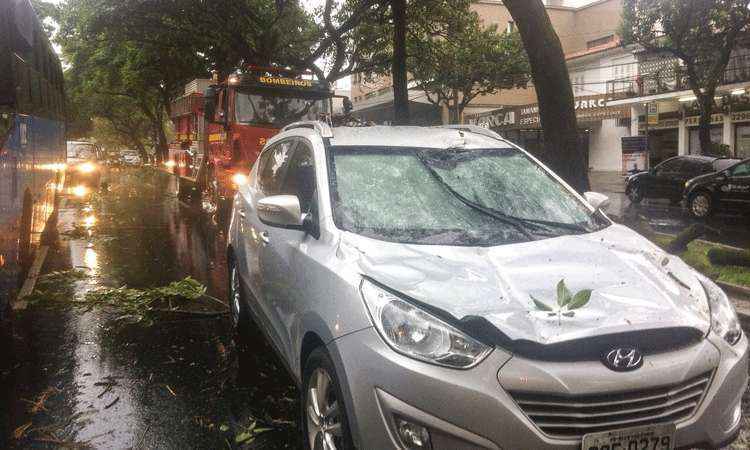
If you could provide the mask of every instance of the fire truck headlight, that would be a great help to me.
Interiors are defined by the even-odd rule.
[[[239,187],[247,184],[249,180],[247,176],[241,173],[237,173],[232,176],[232,182],[235,186]]]
[[[73,187],[71,191],[74,196],[79,197],[84,197],[88,195],[89,191],[89,190],[86,186],[82,185],[78,185],[78,186]]]
[[[240,79],[238,75],[236,75],[232,74],[234,75],[230,75],[227,80],[228,84],[232,85],[239,84]]]
[[[96,171],[96,165],[90,162],[86,162],[77,166],[77,170],[82,173],[91,173],[95,171]]]
[[[172,160],[168,160],[164,162],[164,165],[168,168],[172,168],[176,166],[176,162]]]

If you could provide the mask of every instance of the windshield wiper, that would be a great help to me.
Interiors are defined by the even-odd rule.
[[[509,215],[493,208],[488,207],[470,199],[458,192],[439,175],[422,156],[419,152],[416,152],[417,156],[420,161],[428,170],[431,175],[453,195],[463,203],[470,207],[511,225],[516,228],[529,239],[534,240],[533,235],[528,231],[528,227],[537,229],[553,227],[584,233],[589,232],[583,226],[576,224],[538,219],[530,219]]]
[[[445,188],[454,196],[465,205],[482,213],[514,227],[529,240],[536,240],[533,234],[528,231],[528,225],[522,220],[484,206],[465,197],[444,181],[440,175],[425,161],[419,152],[415,152],[418,159],[427,169],[431,176]]]
[[[531,224],[536,225],[540,225],[550,227],[560,228],[585,233],[590,231],[584,227],[578,224],[567,223],[565,222],[550,221],[538,219],[519,218],[518,219]]]

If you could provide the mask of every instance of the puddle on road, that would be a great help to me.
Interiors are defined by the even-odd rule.
[[[43,448],[55,441],[85,443],[91,448],[299,448],[297,392],[272,350],[258,332],[251,331],[239,346],[229,335],[230,325],[227,316],[210,317],[163,314],[151,326],[117,323],[118,311],[97,307],[89,310],[64,304],[51,305],[41,302],[28,311],[20,327],[30,341],[20,346],[22,366],[8,388],[33,399],[51,385],[57,390],[47,409],[30,416],[23,401],[16,397],[10,421],[14,428],[31,421],[23,439],[11,442],[14,446]],[[206,217],[181,205],[174,196],[163,194],[172,190],[168,177],[144,171],[128,171],[109,175],[107,191],[90,190],[85,196],[69,196],[60,216],[60,231],[65,242],[60,253],[52,256],[50,264],[85,271],[86,278],[73,281],[73,293],[79,299],[94,288],[123,286],[141,289],[164,285],[190,275],[204,284],[211,296],[226,299],[226,270],[223,237]],[[254,422],[257,428],[271,429],[242,444],[235,442]],[[25,383],[23,375],[36,371],[44,374]],[[56,321],[51,329],[43,331],[45,321]],[[216,310],[215,302],[206,308]]]

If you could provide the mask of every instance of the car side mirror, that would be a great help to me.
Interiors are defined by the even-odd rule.
[[[605,210],[609,206],[610,202],[609,197],[603,194],[595,192],[585,192],[584,197],[589,204],[596,210]]]
[[[267,225],[281,228],[302,230],[303,220],[299,199],[293,195],[276,195],[263,198],[257,202],[256,208],[260,221]]]

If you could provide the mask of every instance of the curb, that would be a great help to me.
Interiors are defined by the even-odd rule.
[[[748,250],[745,249],[717,242],[705,240],[706,239],[696,239],[692,242],[698,242],[707,245],[715,246],[729,250],[744,252]],[[667,233],[656,231],[655,230],[653,234],[665,237],[674,238],[678,235],[675,234]]]

